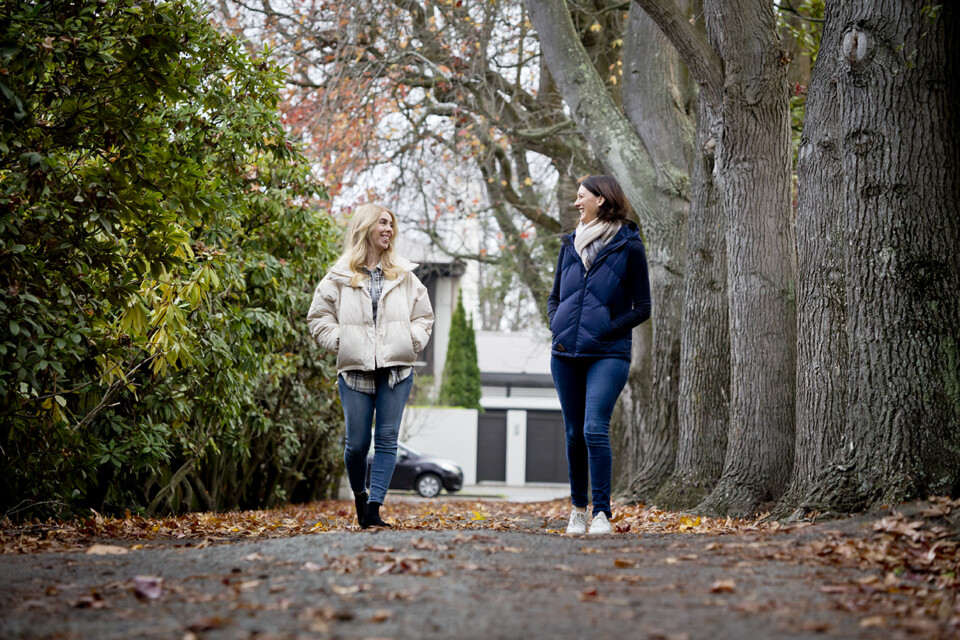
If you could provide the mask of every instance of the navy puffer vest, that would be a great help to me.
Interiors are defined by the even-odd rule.
[[[589,271],[585,271],[583,263],[574,246],[574,234],[563,236],[555,277],[555,283],[548,302],[548,314],[553,335],[552,352],[555,356],[572,357],[615,357],[629,360],[631,355],[632,328],[650,317],[649,287],[644,249],[636,224],[630,222],[623,225],[614,237],[597,255]]]

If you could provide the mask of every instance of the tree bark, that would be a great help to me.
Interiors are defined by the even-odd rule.
[[[835,225],[842,227],[847,349],[845,401],[836,389],[824,389],[822,402],[846,404],[840,445],[801,504],[802,511],[814,509],[843,513],[935,494],[960,492],[960,281],[960,192],[960,113],[955,79],[960,55],[957,8],[948,2],[935,7],[919,0],[880,0],[869,4],[841,3],[831,8],[827,29],[836,31],[840,55],[833,59],[839,115],[837,141],[840,160],[842,206],[835,211],[815,208],[816,215],[835,216]],[[823,73],[811,91],[830,93]],[[822,342],[836,337],[820,334]]]
[[[715,489],[696,509],[703,513],[745,516],[754,513],[762,502],[778,498],[789,482],[794,442],[795,330],[794,297],[794,234],[790,196],[791,159],[786,64],[781,52],[773,4],[759,0],[707,0],[704,4],[709,36],[724,63],[725,81],[719,119],[717,178],[727,222],[727,243],[731,370],[730,422],[724,472]]]
[[[649,502],[672,471],[676,457],[678,384],[680,379],[680,331],[684,289],[685,223],[690,211],[689,193],[692,149],[695,132],[690,96],[695,94],[693,82],[675,51],[656,25],[638,6],[632,5],[624,41],[623,103],[626,114],[650,155],[657,173],[658,208],[664,213],[663,224],[649,230],[660,241],[647,251],[656,256],[651,263],[651,278],[658,283],[655,297],[656,313],[652,321],[652,360],[637,359],[649,377],[639,372],[633,376],[633,386],[649,382],[650,388],[630,395],[632,410],[622,414],[626,429],[637,433],[637,465],[623,470],[631,475],[624,497],[628,502]],[[640,398],[646,398],[642,406],[632,402]],[[642,340],[647,336],[635,335],[635,339]]]
[[[531,20],[538,32],[542,54],[553,77],[581,132],[605,169],[619,181],[642,226],[650,233],[649,227],[664,227],[667,215],[658,209],[657,180],[655,169],[637,133],[614,101],[592,64],[575,30],[565,3],[561,0],[525,0]]]
[[[822,35],[817,66],[813,72],[798,159],[797,172],[800,185],[796,220],[798,273],[797,301],[796,440],[792,482],[771,516],[779,518],[788,516],[805,496],[839,444],[846,411],[846,384],[848,353],[845,321],[846,309],[844,250],[844,202],[841,172],[841,113],[838,98],[838,70],[841,30],[834,17],[838,4],[828,7],[829,20]]]
[[[653,16],[697,77],[708,101],[717,109],[713,137],[718,141],[715,172],[727,223],[727,247],[731,367],[729,436],[723,476],[712,492],[697,508],[705,513],[745,515],[754,511],[762,501],[779,496],[787,482],[793,454],[794,346],[795,333],[793,299],[794,272],[793,233],[790,203],[790,160],[789,115],[785,76],[787,60],[781,54],[772,3],[759,0],[730,1],[709,0],[703,4],[710,44],[723,63],[722,98],[718,104],[710,70],[708,46],[697,42],[671,3],[660,0],[634,0]]]
[[[690,20],[689,16],[680,11],[675,0],[635,0],[635,4],[640,7],[658,26],[661,31],[670,41],[694,77],[708,103],[715,108],[719,108],[722,98],[723,72],[723,64],[717,53]]]
[[[689,509],[703,500],[719,479],[723,468],[727,437],[730,366],[727,292],[726,281],[725,222],[722,207],[713,177],[715,142],[711,135],[713,115],[707,99],[701,97],[698,115],[696,157],[692,179],[692,200],[688,226],[686,272],[682,320],[678,416],[679,429],[677,459],[673,473],[657,493],[654,501],[662,508]]]

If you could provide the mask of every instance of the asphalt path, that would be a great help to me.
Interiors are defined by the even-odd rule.
[[[107,555],[79,552],[0,556],[0,638],[259,638],[590,638],[634,638],[666,640],[773,638],[890,638],[891,630],[861,626],[862,616],[844,611],[822,586],[829,581],[858,578],[852,570],[806,566],[791,561],[788,553],[776,559],[752,550],[769,543],[742,536],[641,535],[569,536],[550,532],[564,523],[531,522],[525,531],[431,530],[348,530],[278,539],[209,543],[179,540],[139,549],[131,543],[103,542]],[[792,544],[788,536],[778,543],[785,550]]]

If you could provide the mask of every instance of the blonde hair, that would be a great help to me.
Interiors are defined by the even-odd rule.
[[[393,221],[393,234],[387,247],[381,254],[381,266],[384,277],[389,280],[393,280],[399,277],[402,270],[396,263],[395,240],[397,236],[398,228],[397,216],[390,210],[375,204],[365,204],[356,208],[350,221],[344,241],[344,249],[341,257],[346,260],[349,267],[354,273],[350,280],[351,286],[359,287],[361,282],[368,278],[362,269],[365,262],[368,251],[372,249],[371,233],[383,213],[389,214]]]

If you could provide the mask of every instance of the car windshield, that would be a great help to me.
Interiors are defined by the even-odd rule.
[[[424,457],[421,453],[415,449],[404,443],[398,443],[398,448],[397,452],[398,456],[401,454],[405,454],[411,457]],[[368,451],[368,457],[374,455],[374,443],[371,441],[370,449]]]

